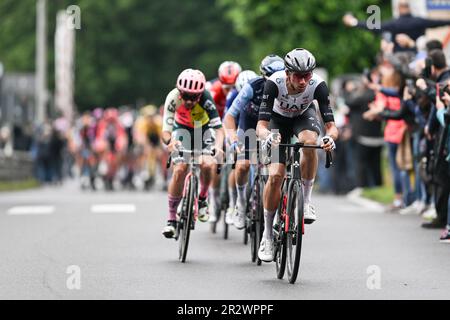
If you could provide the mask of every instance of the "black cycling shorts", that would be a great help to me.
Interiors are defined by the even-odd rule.
[[[282,138],[281,143],[286,144],[291,143],[291,138],[294,136],[298,136],[300,132],[307,130],[313,131],[320,135],[321,125],[317,117],[315,106],[311,106],[301,115],[294,118],[287,118],[272,112],[269,128],[272,130],[278,130]],[[286,148],[282,147],[278,148],[274,148],[271,152],[271,163],[286,163]]]
[[[201,150],[205,149],[213,144],[214,144],[215,138],[214,130],[209,128],[208,126],[204,126],[203,128],[197,129],[195,133],[193,128],[176,128],[172,133],[172,139],[175,139],[181,141],[183,149],[192,150]]]

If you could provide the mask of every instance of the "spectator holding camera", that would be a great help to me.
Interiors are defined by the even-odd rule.
[[[429,54],[429,70],[424,70],[423,75],[429,74],[429,79],[418,79],[416,83],[417,87],[426,91],[428,96],[433,98],[433,105],[425,128],[425,132],[431,149],[431,155],[429,159],[432,172],[433,181],[433,196],[435,204],[435,215],[430,217],[432,221],[423,223],[422,227],[427,228],[436,229],[445,227],[448,207],[448,190],[449,180],[447,177],[448,166],[445,160],[445,154],[446,147],[445,142],[447,139],[445,131],[447,129],[440,124],[437,115],[437,104],[441,105],[444,98],[444,91],[448,91],[447,83],[450,78],[450,70],[448,69],[445,56],[442,50],[432,50]]]
[[[438,190],[436,199],[437,221],[446,227],[441,236],[440,241],[446,243],[450,243],[450,217],[449,213],[450,205],[450,145],[450,114],[449,110],[450,102],[450,98],[449,89],[443,92],[442,101],[439,95],[436,96],[436,105],[437,111],[436,115],[441,127],[442,133],[439,142],[437,162],[441,164],[437,166],[439,171],[440,184],[437,187]]]
[[[443,88],[446,81],[450,79],[450,70],[447,65],[445,55],[443,51],[438,49],[430,51],[428,59],[430,67],[426,66],[424,72],[425,79],[418,79],[417,85],[421,88],[428,91],[430,96],[436,96],[436,90],[435,83],[441,83]],[[426,133],[430,139],[440,131],[440,126],[436,116],[436,107],[433,107],[426,128]],[[431,81],[426,78],[428,73]]]

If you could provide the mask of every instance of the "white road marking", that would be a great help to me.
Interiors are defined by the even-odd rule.
[[[54,213],[54,206],[17,206],[9,209],[7,212],[8,215],[43,215],[50,214]]]
[[[91,212],[94,213],[131,213],[136,211],[136,206],[133,204],[97,204],[91,206]]]

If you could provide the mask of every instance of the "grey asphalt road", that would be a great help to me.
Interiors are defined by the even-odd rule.
[[[318,214],[318,222],[306,228],[299,280],[294,286],[283,280],[276,279],[275,266],[272,262],[258,266],[250,262],[250,247],[243,245],[242,231],[232,229],[228,240],[222,240],[220,228],[215,236],[210,233],[208,223],[199,223],[192,234],[187,262],[183,264],[177,260],[178,243],[165,239],[160,234],[166,217],[166,193],[156,191],[151,193],[122,191],[110,192],[82,192],[75,181],[62,186],[42,188],[30,191],[0,193],[0,299],[255,299],[448,299],[450,295],[450,246],[438,243],[439,231],[421,230],[418,216],[403,216],[370,210],[350,202],[344,197],[312,195]]]

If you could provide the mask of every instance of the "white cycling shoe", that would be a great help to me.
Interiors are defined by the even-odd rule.
[[[202,222],[206,222],[209,220],[210,216],[208,210],[208,204],[207,200],[199,200],[198,203],[198,220]]]
[[[258,257],[261,261],[268,262],[272,262],[274,258],[274,243],[272,239],[263,239],[260,244],[260,246],[258,252]]]
[[[242,230],[245,226],[245,214],[244,212],[240,212],[237,208],[236,210],[236,213],[233,218],[233,223],[235,227],[239,230]]]
[[[307,224],[311,224],[316,221],[315,207],[311,204],[306,204],[305,202],[304,207],[304,223]]]
[[[172,238],[175,236],[176,230],[176,222],[174,221],[168,221],[166,226],[163,228],[162,233],[166,238]]]
[[[228,208],[226,212],[225,219],[225,223],[228,225],[233,225],[234,221],[233,216],[234,218],[235,212],[235,208]]]
[[[217,217],[215,213],[211,215],[210,214],[208,222],[212,223],[216,223],[217,221]]]

